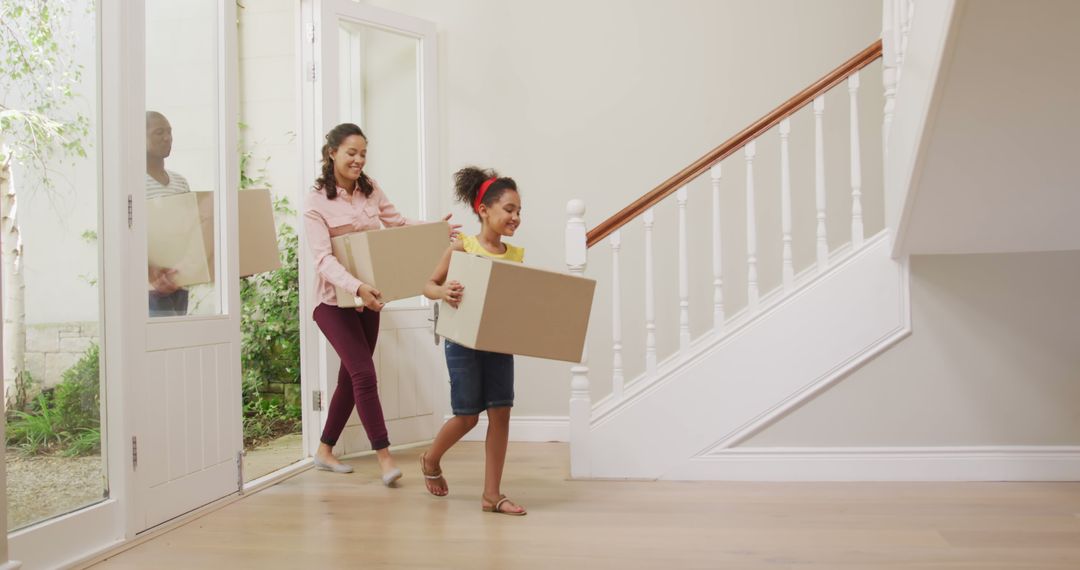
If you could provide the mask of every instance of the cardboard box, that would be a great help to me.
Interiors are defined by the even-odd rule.
[[[148,264],[155,267],[175,269],[174,281],[180,288],[212,281],[203,230],[200,221],[199,205],[195,193],[188,193],[169,195],[147,200],[147,234]]]
[[[279,269],[281,266],[277,240],[271,195],[268,189],[248,189],[238,191],[239,229],[239,274],[241,278]],[[214,192],[200,191],[194,193],[197,198],[211,280],[213,280],[215,267],[214,242]]]
[[[147,200],[148,218],[148,258],[151,265],[178,269],[173,281],[182,287],[213,282],[215,277],[215,255],[214,192],[201,191],[163,196]],[[278,250],[271,197],[268,189],[252,189],[238,191],[239,229],[239,250],[240,278],[280,268],[280,255]]]
[[[460,344],[478,350],[531,356],[580,363],[584,347],[595,287],[594,280],[455,251],[452,255],[447,281],[456,280],[464,286],[462,301],[456,309],[442,302],[435,333]]]
[[[446,221],[353,233],[331,238],[332,253],[351,274],[381,292],[381,301],[386,302],[420,295],[449,245],[450,226]],[[356,307],[362,304],[354,292],[336,287],[337,300],[339,307]]]

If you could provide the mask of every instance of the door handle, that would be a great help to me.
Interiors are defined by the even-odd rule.
[[[427,319],[428,321],[432,323],[432,331],[435,345],[438,346],[440,341],[440,337],[436,331],[439,314],[439,302],[432,303],[433,311],[433,318]]]

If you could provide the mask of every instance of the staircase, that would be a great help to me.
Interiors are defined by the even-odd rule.
[[[895,56],[880,66],[884,45],[879,40],[610,218],[587,231],[584,201],[573,200],[567,205],[566,256],[569,272],[598,279],[598,305],[609,304],[611,323],[599,322],[595,308],[591,329],[610,328],[610,344],[590,343],[585,361],[572,367],[570,410],[571,475],[576,478],[687,479],[722,479],[725,463],[717,459],[910,333],[906,262],[894,258],[891,236],[883,222],[867,232],[868,213],[883,220],[883,177],[879,167],[863,182],[863,148],[878,154],[873,163],[880,166],[896,90]],[[860,122],[861,77],[869,73],[881,73],[885,103],[875,119],[883,137],[863,138]],[[846,176],[826,172],[826,135],[837,126],[831,112],[826,123],[825,100],[847,104],[837,115],[848,135]],[[657,327],[656,292],[667,288],[678,293],[678,326]],[[704,197],[697,187],[707,185],[712,189],[710,228],[689,227],[688,202],[695,191],[695,204]],[[711,301],[706,308],[692,307],[690,291],[703,288],[689,276],[711,267]],[[673,206],[678,216],[673,239],[657,243],[657,210]],[[768,161],[779,167],[768,187],[756,183],[762,177],[758,147],[779,150]],[[589,361],[610,363],[611,391],[606,391],[590,376]],[[623,266],[628,261],[643,260],[642,280],[631,278]],[[629,333],[623,319],[644,312],[644,327]],[[811,171],[794,170],[792,156],[814,157]],[[793,125],[809,122],[812,112],[813,136],[793,136]],[[829,218],[840,189],[844,198],[844,219]],[[677,257],[677,271],[657,271],[657,265]],[[736,199],[725,173],[746,190]],[[641,360],[643,370],[630,374],[626,360]],[[730,243],[742,243],[742,255],[732,256]],[[691,326],[711,314],[711,327]],[[665,339],[678,349],[661,354]],[[864,212],[864,203],[874,203],[877,210]],[[672,255],[656,257],[657,247]]]
[[[613,216],[587,230],[583,201],[569,203],[565,253],[569,270],[598,280],[587,359],[571,369],[570,430],[572,477],[585,478],[908,480],[1076,480],[1080,449],[1049,437],[1050,445],[953,445],[914,447],[756,447],[757,435],[911,333],[908,257],[929,254],[986,254],[1076,251],[1080,246],[1075,214],[1080,206],[1074,166],[1080,117],[1075,111],[1080,55],[1074,48],[1080,5],[1067,1],[883,0],[883,38]],[[1010,351],[1008,344],[986,339],[986,348]],[[1038,385],[1054,391],[1055,377]]]

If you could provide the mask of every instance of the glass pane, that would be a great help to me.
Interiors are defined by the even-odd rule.
[[[218,92],[218,0],[147,0],[146,5],[146,175],[149,309],[151,317],[220,314],[220,289],[214,280],[220,269],[216,266],[220,258],[214,231],[218,217],[216,194],[219,189],[220,167]]]
[[[241,111],[243,119],[240,134],[241,194],[252,189],[267,189],[274,197],[278,249],[282,268],[242,278],[240,291],[242,348],[244,464],[243,473],[245,483],[304,459],[301,413],[300,334],[298,239],[298,211],[300,204],[287,198],[297,195],[296,181],[301,178],[301,162],[297,156],[295,134],[298,119],[295,98],[301,77],[296,73],[294,53],[283,49],[280,34],[266,33],[270,30],[291,30],[297,28],[295,9],[282,2],[245,2],[237,6],[240,73]]]
[[[13,111],[0,120],[0,190],[3,224],[0,236],[3,282],[3,365],[6,414],[8,529],[12,530],[92,504],[109,495],[101,449],[103,387],[101,323],[99,149],[95,147],[98,119],[96,14],[92,0],[58,3],[18,2],[25,10],[17,15],[5,14],[0,31],[0,44],[18,47],[24,59],[0,57],[0,108]],[[29,127],[58,120],[58,137]]]
[[[421,219],[422,193],[419,60],[420,39],[353,22],[339,21],[339,116],[341,122],[352,122],[360,125],[368,139],[368,161],[364,171],[378,182],[389,198],[408,219]],[[420,307],[422,297],[390,302],[388,308]]]

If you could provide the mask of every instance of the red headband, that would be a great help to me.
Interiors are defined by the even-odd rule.
[[[487,191],[490,187],[499,177],[492,177],[483,182],[480,187],[473,205],[474,207],[474,211],[478,213],[479,211],[479,206],[481,205],[483,198]]]

